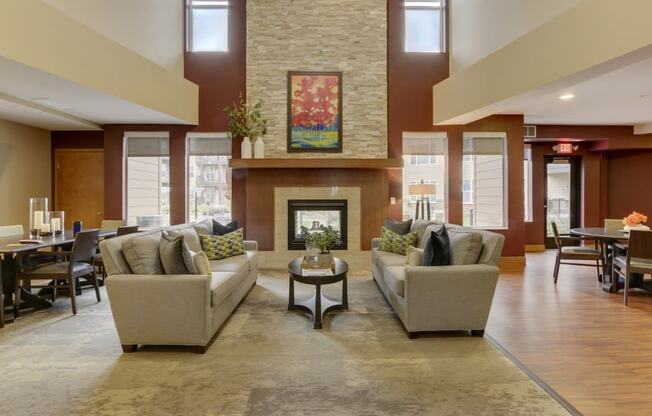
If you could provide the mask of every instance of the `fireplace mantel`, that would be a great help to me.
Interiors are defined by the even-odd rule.
[[[293,168],[314,169],[398,169],[403,167],[403,159],[371,159],[319,158],[272,158],[268,159],[230,159],[229,166],[234,169],[289,169]]]

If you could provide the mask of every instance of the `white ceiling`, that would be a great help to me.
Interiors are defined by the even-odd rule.
[[[100,124],[118,123],[149,124],[186,124],[181,120],[149,109],[84,86],[52,75],[0,56],[0,118],[51,130],[61,130],[98,129]]]
[[[582,82],[552,91],[547,91],[535,97],[521,97],[510,103],[508,108],[500,113],[507,114],[524,114],[526,124],[604,125],[643,125],[652,123],[652,58],[646,58],[635,63],[624,66]],[[562,94],[574,94],[575,98],[568,101],[558,99]]]

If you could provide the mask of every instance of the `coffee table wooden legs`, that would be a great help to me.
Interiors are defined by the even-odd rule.
[[[314,323],[314,329],[322,329],[322,324],[324,315],[331,310],[338,309],[348,309],[348,297],[347,280],[345,276],[342,282],[342,298],[341,302],[337,301],[326,296],[322,293],[321,284],[315,284],[315,295],[309,299],[304,301],[295,302],[294,289],[294,280],[291,275],[289,278],[289,291],[288,310],[303,310],[312,314]]]

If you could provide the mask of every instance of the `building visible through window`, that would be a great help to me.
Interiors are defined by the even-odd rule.
[[[187,50],[194,52],[224,52],[228,51],[228,8],[229,2],[224,0],[187,0]]]

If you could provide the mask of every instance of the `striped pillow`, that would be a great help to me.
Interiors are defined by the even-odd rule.
[[[412,232],[402,235],[396,233],[382,226],[381,239],[379,250],[391,252],[398,254],[405,255],[408,247],[417,245],[417,233]]]
[[[218,260],[234,256],[245,254],[245,247],[243,241],[243,233],[242,228],[238,230],[221,236],[215,235],[200,235],[200,238],[202,249],[207,255],[209,260]]]

